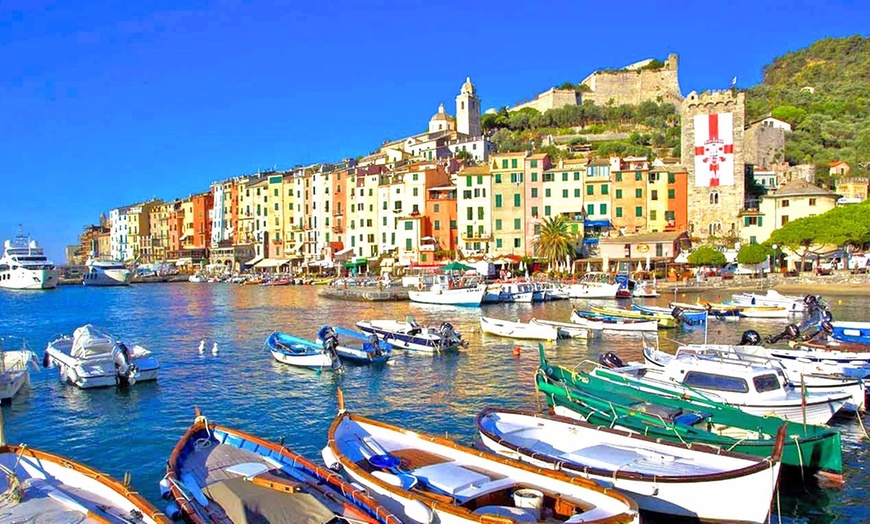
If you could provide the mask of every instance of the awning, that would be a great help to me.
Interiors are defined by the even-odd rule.
[[[271,268],[280,267],[290,262],[289,260],[277,259],[265,258],[259,262],[254,265],[255,268]]]
[[[188,238],[189,238],[190,235],[186,234],[183,234],[179,239],[180,242],[182,242]]]
[[[346,254],[351,252],[355,249],[353,247],[349,247],[344,249],[343,249],[335,253],[336,256],[338,256]]]
[[[583,243],[586,244],[598,244],[600,239],[596,237],[588,237],[583,239]]]
[[[608,220],[585,220],[584,223],[584,227],[611,227],[611,222]]]
[[[253,266],[263,260],[263,256],[256,256],[256,257],[244,263],[247,266]]]
[[[363,260],[348,261],[344,262],[344,267],[348,268],[361,266],[367,264],[367,260],[363,259]]]

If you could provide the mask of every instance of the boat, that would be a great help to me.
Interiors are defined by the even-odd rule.
[[[259,284],[261,286],[282,286],[289,285],[293,283],[293,279],[276,279],[274,280],[268,280],[264,281]]]
[[[638,310],[598,304],[590,304],[589,309],[592,313],[615,318],[620,318],[642,320],[652,320],[658,323],[658,327],[667,328],[672,328],[676,327],[678,321],[669,311],[667,314],[657,313],[648,313]]]
[[[126,286],[131,283],[132,273],[123,262],[112,260],[102,260],[94,258],[89,258],[85,264],[85,271],[82,277],[82,281],[83,285],[96,287],[115,286]]]
[[[765,294],[755,293],[751,292],[737,293],[732,295],[732,302],[739,305],[761,306],[782,307],[792,313],[803,313],[807,308],[806,297],[795,296],[791,295],[784,295],[773,289],[768,289]]]
[[[323,326],[317,333],[317,343],[321,344],[330,337],[336,337],[337,341],[335,350],[343,362],[349,362],[355,364],[382,364],[388,361],[392,355],[392,346],[381,340],[374,334],[368,335],[352,330],[336,326]]]
[[[434,280],[428,288],[421,281],[416,289],[408,292],[409,298],[412,302],[432,304],[475,307],[480,305],[486,292],[486,287],[482,285],[455,285],[454,280],[448,275],[439,274],[433,276]],[[473,283],[474,279],[469,280]]]
[[[345,410],[340,398],[340,410],[329,429],[327,446],[322,453],[325,464],[344,473],[353,484],[361,487],[404,522],[458,524],[541,522],[558,523],[639,523],[638,507],[632,499],[588,480],[555,471],[548,471],[482,451],[464,447],[443,437],[426,435],[353,414]]]
[[[612,276],[606,273],[600,272],[588,272],[582,276],[579,282],[566,285],[568,295],[570,299],[600,298],[611,299],[616,298],[621,285],[617,282],[614,282]]]
[[[498,281],[486,286],[486,291],[481,303],[530,303],[534,301],[535,295],[535,289],[531,282],[519,281],[514,281],[498,282]],[[540,291],[541,299],[536,301],[543,301],[543,291]]]
[[[693,312],[706,312],[710,317],[714,317],[720,320],[739,320],[739,307],[733,306],[722,305],[718,307],[714,307],[709,303],[703,303],[699,301],[695,303],[674,301],[669,303],[670,309],[678,308],[684,311]]]
[[[630,381],[617,382],[600,378],[577,368],[573,370],[550,364],[544,355],[543,346],[539,346],[541,364],[536,374],[536,385],[555,414],[575,418],[603,427],[620,427],[653,438],[689,446],[704,444],[764,458],[773,456],[776,435],[781,425],[787,423],[787,434],[782,456],[783,465],[805,469],[831,481],[842,482],[842,455],[840,433],[836,430],[823,426],[784,421],[778,417],[753,415],[731,406],[710,400],[689,400],[676,397],[659,395],[636,389]]]
[[[650,320],[619,318],[611,316],[599,315],[589,312],[585,312],[574,309],[571,314],[570,321],[581,326],[588,327],[590,322],[594,325],[600,325],[606,331],[632,332],[653,331],[658,331],[658,322],[654,320]]]
[[[729,452],[717,447],[698,444],[689,447],[645,437],[634,432],[597,426],[570,418],[518,410],[486,408],[477,415],[475,422],[483,445],[493,452],[538,467],[545,468],[596,481],[600,485],[616,489],[636,501],[641,510],[707,521],[736,522],[765,522],[777,484],[786,430],[784,425],[780,428],[770,457],[763,458]]]
[[[505,320],[482,316],[480,318],[480,325],[482,332],[509,338],[533,340],[549,340],[556,341],[559,337],[559,329],[554,326]]]
[[[670,315],[680,324],[689,326],[696,325],[705,324],[709,313],[705,310],[687,310],[677,307],[669,308],[658,306],[636,304],[632,304],[632,309],[645,314],[663,316]]]
[[[603,325],[599,326],[597,330],[589,327],[583,327],[578,324],[532,318],[530,321],[531,324],[535,324],[555,327],[558,329],[560,337],[569,338],[576,338],[587,339],[597,337],[603,329]]]
[[[442,322],[438,327],[421,325],[412,317],[408,316],[405,321],[387,320],[382,319],[356,322],[356,326],[365,333],[375,335],[383,341],[396,348],[428,353],[441,353],[451,351],[455,351],[468,344],[449,322]]]
[[[195,272],[197,273],[192,274],[188,277],[188,281],[194,283],[204,283],[208,281],[208,277],[204,273],[200,272]]]
[[[352,486],[335,473],[306,459],[282,443],[274,443],[245,432],[211,423],[197,411],[195,420],[173,448],[164,478],[160,483],[161,494],[168,500],[167,513],[196,524],[262,522],[290,524],[303,522],[315,524],[319,523],[348,522],[363,524],[402,524],[399,520],[359,488]]]
[[[320,344],[282,332],[274,332],[266,338],[265,347],[277,361],[285,364],[317,370],[330,369],[338,370],[342,369],[341,361],[336,351],[337,339],[329,339]]]
[[[87,324],[75,329],[72,336],[64,335],[58,337],[48,343],[43,360],[44,367],[57,366],[60,380],[83,389],[96,387],[119,386],[131,386],[139,382],[156,380],[159,368],[158,359],[147,349],[137,344],[131,348],[118,338],[91,324]]]
[[[171,520],[126,483],[121,482],[102,472],[66,457],[24,445],[6,445],[4,435],[0,449],[0,491],[3,495],[1,521],[8,523],[72,523],[76,522],[99,523],[150,524],[170,524]]]
[[[13,239],[4,241],[4,252],[0,262],[0,288],[28,290],[52,289],[57,287],[59,280],[59,272],[56,266],[45,255],[43,250],[36,241],[23,234],[20,228],[18,232]]]
[[[697,351],[684,351],[674,356],[645,344],[643,350],[644,359],[648,364],[629,364],[621,367],[596,369],[590,372],[599,378],[623,380],[642,390],[657,394],[679,396],[685,399],[701,398],[705,400],[710,399],[737,407],[745,412],[761,416],[772,415],[788,420],[814,424],[825,424],[852,399],[852,393],[842,390],[824,392],[803,390],[788,383],[783,374],[778,370],[757,362],[732,359],[701,358]]]
[[[5,404],[11,402],[12,398],[23,388],[29,384],[29,374],[31,366],[38,368],[35,356],[28,345],[25,338],[9,335],[0,337],[0,403]]]
[[[840,341],[850,343],[866,345],[868,350],[870,350],[870,322],[848,321],[830,321],[832,328],[831,338]]]
[[[657,286],[657,280],[653,272],[645,271],[634,272],[629,281],[629,288],[632,297],[639,298],[654,298],[660,296]]]
[[[789,318],[793,313],[792,311],[780,306],[739,306],[738,314],[742,317],[760,319],[774,319]]]

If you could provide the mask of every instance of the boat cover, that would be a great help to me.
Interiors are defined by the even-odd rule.
[[[302,492],[287,493],[256,485],[242,477],[237,477],[210,484],[203,489],[204,493],[222,508],[234,524],[325,524],[335,519],[335,514],[310,494]]]
[[[78,328],[74,331],[72,348],[70,353],[73,358],[91,358],[98,356],[110,355],[115,347],[115,339],[91,324],[87,324]]]

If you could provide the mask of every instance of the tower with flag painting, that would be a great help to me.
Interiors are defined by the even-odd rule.
[[[681,107],[682,131],[682,163],[689,175],[688,192],[688,215],[690,236],[705,239],[713,236],[721,238],[737,238],[739,231],[739,217],[744,201],[744,168],[743,147],[744,133],[744,94],[728,90],[702,93],[691,92],[684,100]]]

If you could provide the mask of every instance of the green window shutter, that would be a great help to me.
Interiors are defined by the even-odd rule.
[[[496,173],[494,178],[495,178],[494,182],[497,184],[500,184],[502,180],[501,178],[501,174],[499,172],[497,175]]]
[[[618,182],[622,181],[622,174],[621,172],[617,172],[615,175],[615,180]]]
[[[520,230],[521,228],[521,219],[519,218],[515,218],[514,221],[514,229],[516,230]]]
[[[574,197],[576,198],[580,198],[582,197],[580,188],[575,188],[574,191]]]
[[[514,207],[520,207],[521,205],[521,195],[519,194],[514,194],[514,199],[513,197],[514,203]]]
[[[747,215],[745,218],[744,216],[744,227],[748,227],[750,224],[750,219]]]
[[[619,218],[623,216],[622,209],[622,207],[617,207],[616,210],[616,217]]]
[[[501,208],[502,206],[502,196],[501,194],[497,194],[496,196],[495,194],[495,207],[497,208]]]
[[[503,242],[501,238],[497,238],[499,239],[496,239],[496,246],[497,248],[501,248]]]
[[[502,230],[502,219],[496,219],[495,222],[495,229],[498,230]]]
[[[641,198],[643,197],[642,190],[641,188],[637,188],[635,192],[636,198]]]
[[[586,186],[586,194],[589,195],[593,195],[594,193],[594,186],[590,184]]]
[[[609,193],[609,187],[607,184],[603,184],[601,187],[601,194],[604,195],[608,195]]]
[[[592,204],[587,204],[587,215],[594,215],[594,205]]]
[[[622,199],[622,189],[616,189],[615,194],[616,192],[616,199]]]
[[[763,217],[759,215],[757,224],[760,228],[762,225],[762,221]]]
[[[642,206],[637,206],[635,212],[636,217],[642,217],[643,215],[643,210]]]
[[[466,183],[467,187],[473,186],[472,185],[472,177],[470,176],[466,176]]]
[[[650,219],[651,221],[655,221],[657,218],[657,213],[655,210],[651,210],[653,211],[650,211]]]
[[[673,189],[669,189],[668,192],[668,198],[671,199],[675,199],[675,190]]]
[[[607,213],[607,204],[602,203],[602,204],[599,205],[600,214],[602,215],[606,215]]]
[[[568,198],[569,196],[569,190],[567,189],[563,189],[562,193],[562,197],[564,198]]]
[[[544,211],[545,216],[550,216],[551,214],[551,206],[545,206]]]

